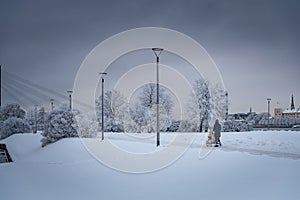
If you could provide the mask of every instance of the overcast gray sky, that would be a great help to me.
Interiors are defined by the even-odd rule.
[[[17,1],[13,0],[7,1],[1,0],[0,11],[0,63],[4,70],[32,81],[44,87],[63,93],[73,87],[73,83],[77,70],[84,59],[93,48],[100,42],[113,35],[126,30],[139,27],[153,26],[173,29],[188,35],[196,40],[205,48],[217,65],[221,73],[230,98],[230,113],[237,112],[247,112],[250,106],[257,112],[265,111],[267,107],[266,98],[272,97],[272,109],[278,101],[284,109],[289,106],[291,93],[294,93],[296,107],[300,107],[300,70],[299,63],[300,41],[299,37],[300,33],[299,21],[300,17],[300,3],[296,0],[190,0],[177,0],[159,1],[142,0],[124,1],[120,0],[98,1],[57,0],[49,1],[37,0]],[[3,95],[4,103],[7,98]]]

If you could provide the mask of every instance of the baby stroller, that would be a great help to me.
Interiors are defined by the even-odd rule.
[[[219,146],[216,141],[213,129],[211,129],[208,136],[206,143],[206,146],[209,147],[218,147]]]

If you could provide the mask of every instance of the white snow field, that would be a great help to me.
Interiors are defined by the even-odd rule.
[[[79,200],[86,199],[90,200],[109,199],[152,199],[206,199],[232,200],[237,199],[261,199],[265,200],[270,199],[274,200],[279,199],[300,199],[300,192],[299,188],[300,182],[300,131],[257,131],[242,133],[223,133],[221,139],[223,144],[222,148],[216,148],[204,159],[199,159],[200,144],[206,139],[206,134],[197,134],[196,140],[180,159],[173,164],[163,169],[154,172],[142,174],[132,174],[120,172],[105,166],[91,156],[84,147],[79,138],[66,138],[42,148],[40,142],[41,136],[37,134],[22,134],[14,135],[0,142],[5,143],[14,162],[0,164],[0,199],[7,200],[51,200],[57,199],[66,200]],[[109,134],[109,138],[116,144],[121,146],[132,147],[132,150],[141,149],[149,150],[156,149],[154,139],[137,141],[122,134]],[[163,145],[167,139],[176,133],[161,133]]]

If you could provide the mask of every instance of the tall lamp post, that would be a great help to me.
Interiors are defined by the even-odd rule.
[[[228,118],[229,112],[228,97],[228,91],[225,92],[226,104],[226,110],[225,119],[227,122]]]
[[[38,105],[34,105],[35,109],[34,108],[35,113],[34,117],[35,115],[35,126],[34,133],[37,133],[37,109]]]
[[[101,78],[102,86],[102,94],[101,99],[102,97],[101,102],[101,111],[102,111],[101,113],[102,117],[101,115],[102,125],[102,142],[104,139],[104,77],[108,74],[104,72],[102,72],[100,73],[99,74]]]
[[[71,112],[72,109],[72,92],[74,91],[70,90],[66,92],[69,94],[69,108]]]
[[[271,98],[267,98],[268,106],[268,131],[270,126],[270,124],[269,126],[270,112],[270,106]]]
[[[2,67],[0,64],[0,108],[2,104],[2,78],[1,80],[2,74],[1,75],[2,70]]]
[[[51,111],[53,111],[54,107],[54,99],[50,99]]]
[[[154,53],[156,57],[156,87],[157,85],[156,89],[157,95],[156,93],[157,100],[156,98],[157,110],[157,146],[161,145],[160,144],[160,134],[159,117],[159,57],[163,50],[162,48],[152,48],[152,50]]]

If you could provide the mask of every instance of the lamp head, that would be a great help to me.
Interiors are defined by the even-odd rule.
[[[162,48],[152,48],[152,50],[156,56],[157,58],[159,56],[164,49]]]
[[[103,78],[108,74],[105,72],[100,72],[99,74],[101,78]]]

